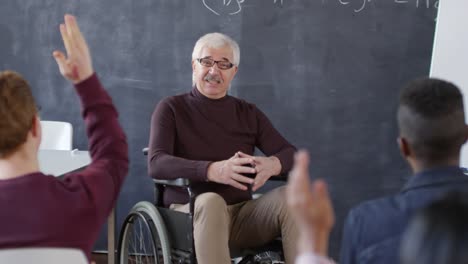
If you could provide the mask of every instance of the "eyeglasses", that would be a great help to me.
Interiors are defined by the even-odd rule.
[[[218,68],[222,70],[226,70],[231,68],[235,65],[234,64],[228,61],[216,61],[212,59],[208,58],[200,58],[196,60],[203,66],[206,67],[212,67],[215,65],[213,64],[217,64]]]

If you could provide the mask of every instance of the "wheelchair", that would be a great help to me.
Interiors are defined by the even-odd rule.
[[[133,206],[126,218],[121,228],[118,244],[118,263],[123,264],[129,264],[133,263],[144,264],[150,263],[161,264],[197,264],[195,252],[193,233],[193,217],[195,198],[196,198],[191,188],[190,180],[182,178],[173,180],[163,180],[153,179],[155,186],[155,199],[154,203],[147,201],[142,201]],[[264,246],[253,249],[238,250],[230,249],[231,253],[232,263],[237,264],[266,264],[283,263],[283,256],[281,239],[279,238]],[[176,211],[163,207],[162,202],[162,191],[165,186],[174,186],[186,188],[189,195],[189,213],[185,213]],[[284,181],[288,178],[283,175],[274,178],[277,180]],[[143,153],[147,156],[148,149],[144,148]]]

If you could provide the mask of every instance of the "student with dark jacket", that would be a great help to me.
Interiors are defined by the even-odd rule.
[[[397,117],[400,133],[398,144],[402,154],[412,168],[414,174],[400,193],[364,203],[351,210],[345,222],[340,263],[346,264],[363,263],[399,263],[399,251],[404,231],[412,215],[452,191],[463,191],[468,189],[468,177],[459,166],[460,150],[467,136],[462,95],[457,87],[448,82],[435,79],[420,79],[412,82],[402,90]],[[288,188],[288,201],[301,234],[298,242],[299,256],[296,263],[331,263],[326,257],[329,232],[333,224],[333,212],[328,194],[324,182],[316,182],[311,186],[308,176],[308,157],[306,153],[299,153],[292,171]],[[408,259],[416,260],[419,256],[411,250],[412,254],[406,254],[405,263],[426,263],[426,261],[412,262]],[[420,243],[439,243],[434,240]],[[438,263],[459,263],[447,261]]]
[[[468,189],[468,178],[459,166],[460,158],[460,150],[467,138],[467,128],[465,121],[463,98],[459,89],[451,83],[435,79],[420,79],[412,82],[402,90],[397,117],[399,129],[398,143],[402,156],[407,160],[414,174],[399,193],[391,196],[365,202],[351,210],[345,222],[341,251],[341,264],[369,263],[390,264],[398,263],[399,249],[403,233],[410,217],[417,211],[451,191]]]

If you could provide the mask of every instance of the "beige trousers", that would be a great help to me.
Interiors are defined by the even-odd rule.
[[[298,236],[297,230],[288,211],[286,203],[285,191],[285,187],[279,187],[263,195],[257,199],[228,206],[222,197],[215,193],[204,193],[198,196],[195,202],[194,215],[194,239],[196,256],[199,264],[230,264],[231,260],[229,251],[229,247],[233,247],[238,249],[259,247],[273,240],[281,235],[286,263],[294,263],[296,252],[296,244]],[[178,205],[174,204],[170,208],[182,212],[189,212],[189,205]]]

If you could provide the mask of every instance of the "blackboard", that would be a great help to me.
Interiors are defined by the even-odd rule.
[[[0,69],[11,69],[22,73],[30,82],[38,102],[42,107],[41,118],[49,120],[65,120],[74,124],[74,148],[87,149],[87,143],[76,97],[71,87],[60,75],[51,54],[55,48],[62,48],[58,26],[65,12],[75,14],[90,45],[95,68],[114,100],[130,144],[131,168],[118,202],[117,213],[119,226],[133,204],[141,200],[152,200],[153,185],[147,176],[146,161],[140,149],[148,144],[150,116],[157,102],[164,97],[189,91],[191,87],[191,54],[194,43],[203,34],[216,31],[228,34],[239,42],[241,49],[240,68],[229,93],[254,103],[263,110],[282,134],[294,144],[311,152],[311,178],[324,177],[329,181],[338,220],[331,241],[331,254],[336,257],[338,252],[342,221],[350,207],[363,200],[396,192],[409,174],[409,169],[399,155],[396,143],[397,131],[395,116],[399,87],[416,76],[428,76],[438,2],[431,0],[218,0],[61,0],[3,0],[0,10]],[[105,236],[101,235],[95,249],[105,249]]]

